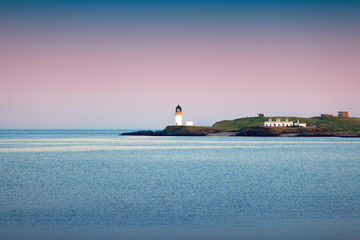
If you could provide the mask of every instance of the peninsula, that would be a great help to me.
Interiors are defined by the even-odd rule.
[[[295,126],[264,126],[264,123],[268,121],[269,117],[260,116],[258,117],[254,117],[240,118],[232,120],[226,120],[217,122],[210,127],[192,126],[167,126],[164,130],[154,131],[139,131],[120,134],[124,135],[163,136],[267,136],[306,137],[360,137],[360,118],[349,117],[322,116],[309,118],[289,117],[285,118],[290,122],[294,122],[299,121],[306,124],[307,127]],[[286,117],[276,117],[272,117],[272,119],[283,119]]]
[[[166,136],[265,136],[307,137],[360,137],[360,118],[353,118],[349,117],[349,112],[345,111],[339,111],[337,118],[330,114],[322,114],[318,117],[307,118],[291,117],[265,117],[264,114],[258,114],[258,117],[252,117],[240,118],[232,120],[226,120],[217,122],[210,127],[194,126],[194,121],[185,121],[185,126],[183,123],[182,107],[179,104],[175,109],[175,126],[167,126],[164,130],[154,131],[145,130],[133,132],[123,133],[120,135]]]

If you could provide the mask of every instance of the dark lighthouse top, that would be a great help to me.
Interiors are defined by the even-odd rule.
[[[176,108],[176,112],[182,112],[182,109],[179,104]]]

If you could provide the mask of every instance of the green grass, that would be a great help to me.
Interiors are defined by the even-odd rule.
[[[301,122],[305,122],[309,128],[313,126],[325,128],[330,130],[330,132],[337,133],[350,133],[360,134],[360,118],[350,118],[328,117],[315,117],[309,118],[289,117],[289,121],[296,122],[298,118]],[[269,120],[269,117],[262,117],[264,118],[256,117],[250,117],[246,118],[242,118],[231,120],[226,120],[217,122],[212,126],[215,128],[220,129],[224,131],[238,131],[245,127],[263,126],[265,121]],[[275,121],[277,116],[273,116],[271,120]],[[280,117],[283,119],[286,117]]]

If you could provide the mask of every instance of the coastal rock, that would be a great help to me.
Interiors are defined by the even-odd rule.
[[[142,131],[131,132],[123,133],[119,135],[132,135],[147,136],[154,136],[155,132],[154,131],[146,130],[140,130]]]
[[[261,127],[255,126],[257,127],[245,127],[241,130],[239,132],[236,136],[253,136],[272,137],[276,136],[297,137],[325,137],[336,136],[327,129],[323,128],[307,127],[308,128],[297,127]]]
[[[167,126],[164,130],[156,131],[148,131],[144,130],[140,131],[125,133],[120,134],[123,135],[130,135],[149,136],[206,136],[210,134],[213,134],[223,132],[220,130],[215,128],[209,127],[188,126]]]

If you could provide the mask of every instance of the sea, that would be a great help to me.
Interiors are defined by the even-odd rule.
[[[302,137],[188,137],[118,136],[132,130],[0,130],[0,239],[360,239],[360,138]]]

